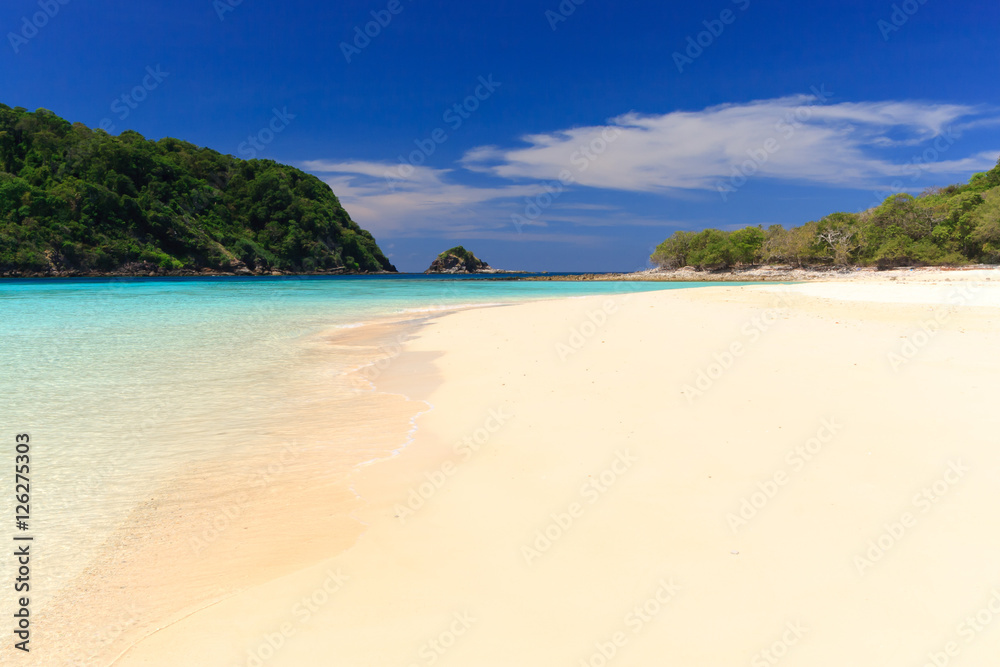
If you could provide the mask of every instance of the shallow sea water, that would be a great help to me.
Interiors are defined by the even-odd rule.
[[[330,473],[377,458],[406,442],[359,443],[344,437],[358,420],[378,420],[378,409],[358,401],[371,388],[348,378],[347,372],[386,354],[386,341],[347,346],[331,344],[333,333],[379,321],[416,321],[440,311],[476,305],[513,303],[526,300],[695,287],[706,283],[537,282],[454,279],[418,276],[51,280],[0,280],[0,441],[13,466],[14,435],[31,434],[31,533],[35,540],[33,567],[35,600],[43,603],[88,568],[111,536],[163,483],[182,482],[190,469],[210,470],[213,460],[252,460],[309,452],[311,478],[320,480],[326,472],[314,461],[333,460]],[[0,493],[0,515],[13,523],[13,493]],[[13,486],[13,473],[4,476]]]

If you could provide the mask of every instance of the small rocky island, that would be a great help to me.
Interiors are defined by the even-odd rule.
[[[475,257],[473,253],[460,245],[441,253],[425,272],[426,274],[441,273],[455,274],[460,273],[490,273],[497,272],[485,262]]]

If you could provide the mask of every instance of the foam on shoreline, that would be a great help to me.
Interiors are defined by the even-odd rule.
[[[132,645],[243,590],[323,560],[348,548],[366,528],[359,515],[365,501],[352,486],[353,472],[367,463],[393,458],[412,440],[415,416],[427,407],[402,395],[377,392],[362,372],[385,360],[393,342],[407,339],[426,319],[389,317],[362,325],[329,330],[298,342],[303,351],[297,364],[261,381],[274,383],[295,400],[274,415],[280,422],[258,422],[267,432],[246,433],[244,444],[227,452],[224,433],[210,433],[211,424],[202,425],[206,455],[164,473],[106,539],[86,567],[38,609],[35,656],[44,664],[87,665],[109,664]]]

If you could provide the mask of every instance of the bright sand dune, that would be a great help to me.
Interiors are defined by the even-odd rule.
[[[962,286],[950,283],[912,300],[873,285],[870,301],[858,300],[870,286],[799,286],[782,293],[765,286],[716,288],[563,300],[461,312],[433,320],[380,380],[380,388],[426,399],[435,407],[418,418],[416,439],[399,457],[361,470],[354,486],[370,504],[360,517],[369,526],[353,547],[330,560],[249,590],[150,635],[121,658],[121,665],[543,666],[616,665],[988,665],[1000,654],[1000,410],[1000,311],[958,298]],[[398,518],[412,490],[428,497]],[[995,298],[995,286],[977,291],[984,304]],[[452,448],[468,437],[482,446]]]

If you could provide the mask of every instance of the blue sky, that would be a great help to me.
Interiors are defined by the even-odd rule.
[[[4,42],[0,47],[0,103],[34,109],[43,106],[71,120],[117,133],[130,128],[153,140],[171,135],[241,157],[269,158],[305,169],[329,182],[355,220],[372,232],[399,270],[422,271],[439,251],[461,242],[498,268],[561,271],[629,270],[644,267],[652,247],[677,229],[734,228],[749,224],[800,224],[838,210],[862,211],[891,193],[959,182],[995,164],[1000,154],[1000,5],[991,3],[933,0],[797,3],[732,0],[612,3],[605,0],[438,2],[427,0],[345,0],[331,4],[289,0],[179,0],[142,3],[131,0],[7,0],[0,11]]]

